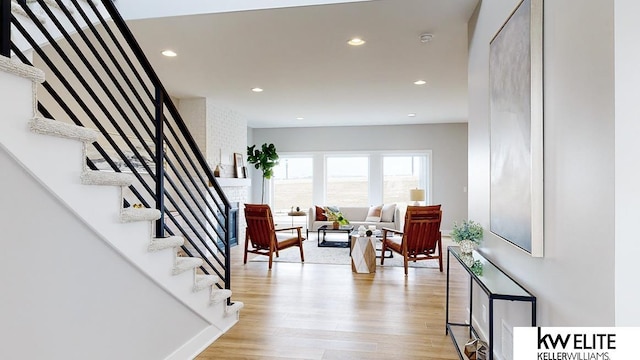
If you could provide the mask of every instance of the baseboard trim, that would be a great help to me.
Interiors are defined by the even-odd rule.
[[[212,325],[210,325],[183,345],[178,349],[164,359],[167,360],[176,360],[193,359],[197,356],[221,336],[224,332]]]

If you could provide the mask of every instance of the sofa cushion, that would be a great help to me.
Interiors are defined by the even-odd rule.
[[[315,220],[318,221],[327,221],[327,218],[324,212],[324,208],[317,206],[315,206]]]
[[[394,219],[394,215],[396,208],[396,204],[395,203],[393,204],[383,205],[381,212],[381,217],[380,221],[383,222],[392,222],[396,219]]]
[[[380,222],[381,219],[382,205],[378,205],[380,206],[371,206],[368,211],[367,215],[365,219],[366,222]]]

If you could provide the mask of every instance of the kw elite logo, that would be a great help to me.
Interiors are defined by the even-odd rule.
[[[513,360],[624,360],[637,358],[636,346],[640,337],[640,328],[630,327],[617,328],[613,327],[587,327],[583,328],[577,327],[514,327],[513,350]]]
[[[549,332],[545,334],[539,326],[537,329],[537,344],[538,354],[537,359],[552,360],[610,360],[609,352],[616,349],[616,334],[612,333],[593,333],[589,334],[583,333],[568,333],[564,334]]]

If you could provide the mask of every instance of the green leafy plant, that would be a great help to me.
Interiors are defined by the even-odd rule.
[[[481,225],[473,221],[463,220],[462,224],[454,223],[453,228],[450,234],[451,237],[454,242],[458,243],[464,240],[469,240],[478,245],[480,244],[483,238],[483,229]]]
[[[274,144],[265,144],[262,145],[261,149],[256,149],[256,145],[250,146],[247,147],[247,162],[254,165],[255,168],[262,171],[263,176],[261,198],[261,202],[264,203],[264,195],[265,181],[273,176],[273,168],[279,163],[279,157]]]
[[[342,225],[347,225],[350,223],[349,222],[342,214],[337,207],[328,206],[324,208],[324,214],[327,218],[328,221],[337,222],[339,222],[341,226]]]
[[[324,213],[327,218],[328,221],[337,222],[339,222],[341,226],[342,225],[347,225],[350,223],[349,222],[337,208],[331,207],[325,207],[324,209]]]
[[[483,272],[483,265],[481,261],[479,260],[475,260],[473,264],[470,268],[470,269],[474,274],[478,276],[482,276]]]

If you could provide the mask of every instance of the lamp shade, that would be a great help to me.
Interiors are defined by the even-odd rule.
[[[425,199],[425,190],[423,189],[419,189],[415,188],[417,189],[411,189],[410,192],[410,200],[413,201],[424,201]]]

